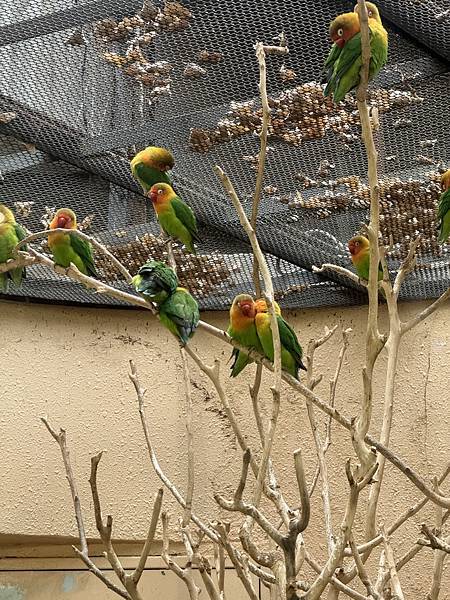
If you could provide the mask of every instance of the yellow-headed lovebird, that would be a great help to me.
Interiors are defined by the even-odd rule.
[[[166,300],[169,296],[175,292],[178,286],[178,278],[174,270],[161,261],[150,260],[140,267],[138,274],[132,278],[132,282],[137,292],[141,294],[147,300],[160,304]]]
[[[163,303],[159,305],[159,317],[162,324],[185,345],[194,334],[200,318],[198,306],[197,302],[189,293],[185,288],[178,287],[175,292],[168,297]]]
[[[351,255],[351,259],[359,277],[365,280],[369,280],[370,258],[370,242],[365,236],[360,235],[352,238],[348,243],[348,247]],[[378,265],[378,279],[379,281],[383,279],[383,273],[381,264]]]
[[[279,307],[275,304],[275,310],[279,331],[281,347],[281,360],[282,368],[296,379],[299,379],[298,375],[299,369],[307,370],[302,361],[303,352],[295,332],[289,324],[281,316]],[[274,350],[270,316],[268,312],[266,301],[260,298],[255,304],[256,311],[255,322],[257,333],[266,357],[273,363],[274,358]]]
[[[361,35],[358,9],[353,12],[341,14],[333,20],[330,26],[330,37],[334,43],[324,64],[324,79],[327,83],[324,92],[324,97],[332,94],[335,102],[341,101],[348,92],[358,86],[360,78],[360,72],[362,64],[361,47]],[[377,7],[370,2],[369,12],[370,10],[369,22],[371,57],[369,69],[369,81],[381,70],[387,60],[388,46],[388,35],[381,22]]]
[[[26,232],[16,221],[13,212],[3,204],[0,204],[0,263],[4,263],[13,258],[13,250],[18,243],[26,237]],[[18,268],[4,273],[0,273],[0,291],[7,293],[9,286],[10,279],[16,286],[20,286],[23,277],[25,277],[25,268]],[[25,250],[24,246],[22,249]]]
[[[150,146],[136,154],[130,163],[131,171],[135,178],[140,184],[146,194],[155,183],[164,183],[171,184],[171,181],[166,172],[174,167],[174,159],[171,153],[164,148]]]
[[[439,201],[437,218],[439,222],[439,234],[438,241],[441,243],[445,243],[450,237],[450,168],[441,176],[441,184],[443,192],[440,197]]]
[[[227,332],[231,338],[244,346],[257,351],[263,355],[263,350],[256,331],[255,321],[256,311],[255,304],[252,297],[247,294],[239,294],[234,299],[230,311],[230,322]],[[231,376],[235,377],[249,364],[253,362],[253,359],[243,352],[234,348],[232,354],[233,363],[231,367]]]
[[[198,240],[196,219],[192,209],[179,198],[170,185],[163,183],[158,183],[151,187],[148,195],[152,203],[159,222],[164,232],[169,236],[182,242],[188,251],[195,254],[194,240]]]
[[[56,264],[66,268],[72,263],[76,266],[81,273],[95,277],[97,276],[93,257],[91,244],[87,241],[75,235],[70,235],[70,230],[77,230],[77,219],[75,214],[70,208],[61,208],[56,213],[49,226],[50,230],[60,228],[68,230],[68,233],[59,232],[49,233],[48,238],[48,244],[53,255],[54,260]]]

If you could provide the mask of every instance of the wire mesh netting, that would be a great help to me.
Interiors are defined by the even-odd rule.
[[[361,139],[354,95],[337,105],[324,98],[319,81],[324,58],[329,51],[328,24],[335,15],[353,9],[353,2],[326,0],[318,4],[302,0],[212,2],[207,0],[155,3],[132,0],[81,0],[70,6],[60,0],[8,0],[0,16],[0,113],[14,113],[14,119],[0,125],[1,200],[15,210],[18,220],[32,232],[44,228],[56,207],[71,206],[87,232],[101,241],[133,272],[150,257],[165,258],[153,210],[130,175],[129,160],[135,152],[150,144],[168,147],[175,155],[174,184],[180,196],[192,206],[200,224],[201,239],[196,257],[176,247],[181,279],[206,309],[226,309],[235,293],[252,289],[252,262],[250,249],[236,214],[214,174],[213,166],[218,163],[229,174],[247,210],[251,205],[261,121],[254,42],[276,43],[280,32],[285,31],[290,54],[268,57],[268,85],[272,115],[264,190],[258,221],[258,237],[268,256],[278,298],[287,307],[301,307],[365,302],[364,290],[334,274],[317,275],[311,267],[328,261],[349,267],[346,243],[368,219],[367,161]],[[450,284],[450,245],[437,245],[436,207],[439,194],[439,172],[450,166],[449,145],[450,99],[450,20],[447,0],[379,0],[378,5],[389,34],[389,62],[370,86],[370,104],[379,108],[381,126],[376,141],[379,152],[381,223],[384,242],[389,245],[388,264],[394,274],[413,237],[422,233],[417,269],[409,275],[401,294],[405,300],[439,296]],[[41,266],[33,266],[20,289],[10,287],[10,295],[49,301],[119,305],[118,301],[91,292]],[[125,289],[126,285],[103,256],[96,256],[101,278]]]

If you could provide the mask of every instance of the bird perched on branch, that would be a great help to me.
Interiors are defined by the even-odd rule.
[[[175,271],[160,261],[151,261],[146,262],[139,270],[137,275],[133,277],[132,282],[136,290],[148,301],[154,302],[158,305],[160,322],[185,345],[195,332],[200,318],[198,304],[186,289],[178,286],[179,282]]]
[[[354,12],[344,13],[335,18],[330,25],[330,35],[333,45],[325,62],[322,82],[327,82],[324,92],[324,97],[332,94],[335,102],[341,101],[348,92],[358,86],[360,79],[360,72],[362,65],[362,54],[359,9],[359,5],[356,5]],[[365,3],[368,9],[371,57],[369,67],[369,80],[373,79],[387,61],[388,45],[388,35],[382,24],[378,9],[375,4],[369,2]]]
[[[441,195],[439,200],[437,217],[439,224],[439,232],[438,241],[441,243],[445,243],[450,237],[450,168],[441,176],[441,184],[443,192]]]
[[[148,196],[152,203],[158,220],[164,232],[169,236],[182,242],[188,251],[195,254],[194,240],[199,241],[197,230],[196,218],[191,208],[180,199],[171,186],[166,183],[157,183],[151,187]]]
[[[360,278],[368,281],[369,277],[370,263],[370,243],[368,239],[361,235],[353,237],[348,243],[348,247],[351,255],[352,262]],[[378,271],[378,279],[379,281],[383,279],[383,271],[380,263],[379,262]]]
[[[160,304],[166,300],[169,296],[175,292],[178,286],[178,278],[174,270],[161,261],[150,260],[140,267],[138,274],[132,278],[132,282],[137,292],[143,296],[147,300]]]
[[[173,156],[166,148],[150,146],[137,153],[130,163],[131,170],[132,174],[139,183],[146,194],[155,183],[163,183],[172,184],[167,172],[174,167],[174,160]]]
[[[70,231],[77,230],[77,218],[74,212],[68,208],[61,208],[56,213],[49,226],[50,230],[61,228],[67,230],[67,233],[59,232],[48,233],[48,244],[56,264],[66,268],[72,263],[77,267],[80,272],[86,275],[97,277],[97,274],[93,257],[92,248],[90,242],[75,235],[71,235]]]
[[[230,322],[227,332],[230,337],[237,342],[248,348],[253,349],[262,354],[263,354],[263,349],[257,334],[255,323],[256,309],[254,299],[248,294],[239,294],[234,299],[230,311]],[[234,359],[231,368],[231,376],[235,377],[249,364],[254,360],[244,352],[234,348],[232,352],[231,358]]]
[[[23,227],[16,222],[13,212],[3,204],[0,204],[0,263],[4,263],[14,258],[13,251],[17,244],[27,236],[26,232]],[[21,267],[4,273],[0,273],[0,291],[7,292],[9,288],[9,282],[12,281],[16,286],[20,286],[22,281],[26,274],[25,268]]]
[[[287,323],[281,315],[281,311],[278,304],[274,301],[274,308],[279,330],[281,349],[281,360],[282,368],[295,378],[299,379],[298,373],[299,369],[306,370],[302,360],[303,352],[295,332],[291,326]],[[267,302],[263,299],[258,299],[255,304],[256,311],[255,322],[258,337],[261,343],[265,355],[272,363],[274,360],[274,350],[273,337],[271,327],[271,318],[268,312]]]

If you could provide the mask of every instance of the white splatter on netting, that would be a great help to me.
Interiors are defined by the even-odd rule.
[[[133,0],[84,0],[68,5],[60,0],[8,0],[0,16],[0,113],[15,113],[15,119],[0,125],[1,200],[15,210],[19,219],[29,230],[39,230],[54,207],[71,206],[89,233],[100,239],[133,272],[151,256],[164,258],[154,214],[129,173],[128,159],[149,143],[169,147],[175,155],[174,186],[197,214],[202,239],[195,258],[177,249],[182,281],[198,299],[202,308],[225,309],[237,292],[251,290],[251,251],[236,216],[211,167],[219,163],[231,177],[246,207],[250,210],[261,116],[257,87],[258,69],[253,47],[255,42],[277,43],[277,36],[284,30],[290,52],[286,57],[268,57],[268,80],[272,117],[264,192],[258,220],[258,236],[268,256],[278,298],[284,306],[299,307],[360,303],[366,300],[363,290],[336,275],[318,276],[311,267],[329,261],[349,267],[346,243],[369,217],[365,154],[358,130],[358,119],[353,95],[338,106],[324,100],[319,82],[323,61],[329,50],[328,24],[335,15],[353,9],[353,3],[341,0],[313,3],[302,0],[211,2],[207,0],[146,4]],[[450,79],[450,19],[446,0],[379,0],[378,5],[390,36],[389,62],[370,87],[370,103],[379,107],[381,127],[377,137],[381,183],[381,225],[385,244],[392,243],[388,266],[395,273],[412,237],[422,233],[417,269],[409,275],[401,294],[404,299],[435,298],[450,284],[450,245],[437,245],[435,220],[439,171],[449,167]],[[11,296],[56,302],[118,305],[117,301],[86,290],[38,265],[30,269],[21,290],[10,287]],[[101,278],[125,289],[125,284],[104,257],[97,257]]]

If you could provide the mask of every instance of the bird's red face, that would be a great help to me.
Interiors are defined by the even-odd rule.
[[[346,13],[346,14],[338,16],[332,23],[330,27],[330,36],[332,40],[339,48],[343,48],[347,41],[349,41],[359,30],[359,20],[356,13]]]
[[[348,247],[351,255],[354,255],[358,253],[360,249],[361,246],[359,241],[357,240],[350,240],[348,243]]]
[[[50,229],[54,229],[58,228],[65,229],[76,229],[76,217],[74,213],[70,210],[66,209],[59,209],[50,224]]]
[[[165,199],[166,191],[166,184],[156,184],[152,186],[153,187],[149,190],[148,195],[148,196],[153,204],[157,204],[157,203],[162,201]]]

